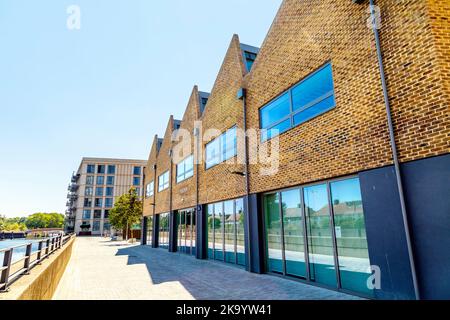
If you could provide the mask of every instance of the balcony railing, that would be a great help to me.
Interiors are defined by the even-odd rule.
[[[52,237],[36,242],[32,242],[8,248],[0,249],[0,254],[3,254],[3,262],[0,266],[0,292],[7,292],[10,284],[11,284],[22,276],[28,274],[32,268],[39,264],[57,250],[63,247],[74,235],[63,236],[62,234],[57,236]],[[13,255],[14,251],[17,251],[25,247],[25,254],[20,258],[13,261]],[[32,248],[37,243],[38,250],[33,252]]]
[[[80,174],[73,174],[71,180],[72,183],[76,183],[80,177]]]
[[[69,183],[68,190],[68,191],[72,192],[76,192],[78,190],[79,186],[78,184],[74,183],[70,184]]]
[[[76,200],[78,197],[78,195],[74,193],[69,193],[67,196],[68,199],[72,200]]]

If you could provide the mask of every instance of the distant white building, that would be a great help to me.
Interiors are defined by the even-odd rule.
[[[131,186],[135,188],[139,196],[142,197],[143,189],[143,177],[144,167],[147,161],[140,160],[97,158],[83,158],[77,172],[73,174],[69,188],[65,225],[65,232],[74,232],[78,235],[100,235],[109,234],[111,229],[108,218],[109,212],[117,198],[130,190]]]

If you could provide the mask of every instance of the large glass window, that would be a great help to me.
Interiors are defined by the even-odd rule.
[[[214,206],[215,217],[214,218],[214,233],[215,245],[214,258],[217,260],[224,260],[224,253],[223,255],[224,247],[224,238],[223,217],[224,217],[223,212],[223,204],[221,201],[220,203],[216,203]]]
[[[245,253],[244,220],[243,199],[237,199],[229,201],[207,205],[208,223],[208,258],[241,265],[245,265]]]
[[[369,269],[370,265],[359,182],[358,178],[340,180],[263,195],[265,215],[267,271],[303,278],[332,287],[337,287],[369,295],[373,294],[372,290],[367,288],[367,281],[370,275]]]
[[[105,198],[105,207],[108,208],[112,208],[113,206],[113,198]]]
[[[283,232],[286,267],[286,273],[293,276],[306,277],[306,268],[304,248],[304,224],[301,209],[301,198],[300,191],[297,189],[286,191],[281,193],[283,218]]]
[[[103,204],[103,199],[101,198],[95,198],[95,207],[97,207],[101,208]]]
[[[104,190],[104,188],[102,187],[96,187],[96,196],[103,196]]]
[[[237,130],[235,126],[210,142],[206,146],[206,169],[210,168],[237,155]]]
[[[92,199],[90,198],[85,198],[84,201],[84,207],[88,207],[88,208],[92,207]]]
[[[195,255],[196,251],[195,245],[196,247],[195,239],[196,231],[195,212],[193,208],[188,210],[182,210],[177,213],[177,237],[178,251],[183,253]]]
[[[194,172],[194,168],[193,161],[194,160],[193,155],[191,155],[179,163],[178,163],[176,168],[177,172],[177,183],[179,183],[193,176]]]
[[[107,183],[105,184],[110,185],[114,185],[114,183],[115,177],[113,176],[107,176]]]
[[[329,63],[313,73],[299,83],[265,106],[260,109],[260,126],[262,130],[262,140],[264,141],[284,132],[333,108],[335,104],[332,71],[332,65]]]
[[[97,173],[100,174],[104,174],[105,172],[106,166],[104,165],[98,165],[97,168]]]
[[[92,196],[93,194],[93,188],[91,187],[86,187],[85,190],[85,196]]]
[[[235,202],[235,206],[236,218],[235,217],[236,224],[236,247],[237,263],[244,266],[246,265],[245,256],[245,235],[244,218],[245,220],[243,199],[237,199]]]
[[[104,185],[104,176],[97,176],[97,179],[96,184],[99,185]]]
[[[86,179],[86,185],[93,185],[94,183],[94,176],[87,176]]]
[[[147,245],[152,245],[153,239],[153,216],[148,216],[147,219],[147,230],[146,234],[147,240]]]
[[[167,171],[165,172],[159,176],[158,181],[158,192],[160,192],[168,188],[169,188],[169,171]]]
[[[280,206],[279,193],[267,195],[264,198],[264,207],[266,215],[266,243],[268,259],[267,260],[267,265],[268,271],[272,272],[283,273],[283,257],[281,227],[281,221]]]
[[[100,230],[100,221],[96,220],[97,221],[93,221],[93,226],[92,230],[95,232],[101,231]]]
[[[101,219],[101,216],[102,210],[94,210],[94,219]]]
[[[359,180],[353,179],[333,182],[330,184],[331,190],[337,245],[337,249],[341,282],[342,288],[354,291],[363,292],[370,294],[373,292],[367,288],[367,280],[370,275],[370,265],[364,218]]]
[[[91,210],[83,210],[83,215],[82,219],[89,220],[91,217]]]
[[[107,173],[110,174],[115,174],[116,170],[116,166],[114,165],[108,165]]]
[[[113,196],[114,194],[114,188],[112,187],[106,187],[106,190],[105,195],[108,196]]]
[[[170,213],[160,214],[159,238],[159,247],[163,248],[168,249],[169,245],[169,214]]]
[[[336,286],[336,274],[334,262],[333,241],[330,220],[330,209],[328,204],[327,185],[323,184],[304,188],[305,209],[308,240],[309,262],[309,270],[311,279],[317,282],[332,286]]]
[[[234,201],[225,201],[224,204],[224,229],[225,251],[225,261],[235,263],[236,261],[236,250],[235,246],[236,236],[236,216],[234,213]]]
[[[141,167],[137,166],[136,165],[133,169],[133,174],[136,175],[141,175]]]
[[[208,258],[210,259],[214,259],[214,204],[209,204],[207,207],[207,212],[208,216],[207,220],[208,230]]]
[[[95,165],[91,164],[88,164],[87,167],[87,173],[90,174],[91,174],[95,173]]]
[[[154,181],[152,181],[146,185],[146,198],[153,196],[154,192]]]
[[[139,186],[140,184],[140,177],[133,177],[133,185],[135,186]]]

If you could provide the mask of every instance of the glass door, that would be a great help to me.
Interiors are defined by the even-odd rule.
[[[197,211],[193,210],[191,212],[191,254],[195,256],[196,254],[196,229],[197,231],[196,224],[196,212]]]
[[[367,287],[367,281],[371,274],[360,186],[358,178],[349,178],[267,194],[263,198],[265,216],[266,262],[267,271],[280,274],[297,277],[334,287],[362,293],[368,296],[373,296],[373,290]]]
[[[304,225],[304,221],[301,206],[301,198],[300,189],[288,190],[290,191],[281,192],[281,205],[283,224],[282,222],[285,257],[285,272],[289,275],[299,277],[306,278],[305,240]]]
[[[188,210],[182,210],[177,213],[177,244],[178,252],[195,255],[196,251],[196,230],[195,209],[190,209]]]
[[[327,184],[322,184],[304,188],[305,213],[306,217],[308,251],[310,280],[335,287],[337,283],[334,255],[333,235],[331,226],[330,211],[328,199]]]

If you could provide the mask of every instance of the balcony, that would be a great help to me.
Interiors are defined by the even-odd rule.
[[[68,199],[72,201],[75,201],[78,197],[78,195],[74,193],[69,193],[67,196]]]
[[[72,192],[76,192],[78,190],[79,186],[79,185],[75,183],[71,183],[70,185],[69,183],[68,190],[68,191]]]
[[[71,181],[72,183],[76,183],[80,177],[80,174],[75,174],[75,172],[72,176]]]

